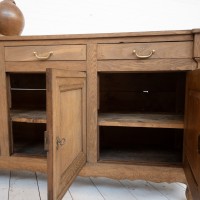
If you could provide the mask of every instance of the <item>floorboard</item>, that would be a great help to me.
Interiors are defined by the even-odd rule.
[[[123,180],[119,181],[123,184],[123,186],[127,188],[137,200],[169,200],[164,196],[158,191],[153,188],[147,181],[137,180],[133,181],[127,180]]]
[[[9,192],[9,200],[40,200],[40,199],[37,182],[36,178],[35,173],[31,172],[11,171],[10,185]]]
[[[186,185],[181,183],[159,183],[149,182],[141,180],[119,180],[121,181],[101,177],[97,178],[91,177],[77,177],[73,184],[65,195],[62,200],[123,200],[121,199],[130,200],[186,200],[185,193]],[[0,170],[0,200],[47,200],[47,175],[42,173],[38,173],[23,171],[24,172],[14,171],[6,171]]]
[[[36,172],[37,181],[38,183],[39,193],[41,200],[47,200],[47,175],[43,173]]]
[[[0,199],[3,200],[7,200],[8,198],[9,187],[10,179],[10,171],[6,171],[2,170],[0,172]]]
[[[105,178],[91,178],[92,181],[98,189],[99,191],[105,199],[112,200],[121,200],[125,198],[127,199],[125,200],[136,200],[136,199],[132,193],[124,187],[123,186],[120,182],[121,181]]]
[[[186,200],[185,193],[184,195],[185,189],[184,187],[179,185],[179,184],[174,183],[168,184],[170,183],[157,183],[149,182],[150,186],[151,185],[159,192],[168,199],[173,200]]]
[[[101,194],[90,179],[90,178],[77,177],[75,181],[70,188],[69,191],[72,196],[73,200],[104,200],[104,199]]]

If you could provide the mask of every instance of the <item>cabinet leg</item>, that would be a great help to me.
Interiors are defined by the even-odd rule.
[[[193,200],[189,187],[187,186],[185,193],[187,200]]]

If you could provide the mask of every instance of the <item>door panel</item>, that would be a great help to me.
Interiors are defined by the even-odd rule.
[[[190,188],[193,193],[193,197],[195,197],[195,199],[199,199],[200,197],[199,191],[200,187],[200,159],[199,146],[200,124],[200,70],[194,70],[196,71],[188,72],[187,83],[187,90],[186,95],[187,93],[186,102],[186,111],[185,116],[186,114],[185,129],[185,166],[186,176],[189,183]],[[196,197],[199,196],[198,198]]]
[[[61,199],[83,166],[86,162],[86,84],[85,73],[77,72],[71,72],[63,70],[48,69],[47,72],[47,131],[49,135],[48,169],[48,200],[56,200]]]

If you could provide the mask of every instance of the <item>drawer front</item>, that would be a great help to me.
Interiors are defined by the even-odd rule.
[[[9,47],[5,47],[5,61],[29,61],[48,60],[86,60],[86,45],[57,45],[55,46],[27,46]]]
[[[98,47],[98,60],[115,59],[139,59],[168,58],[192,58],[193,48],[193,44],[190,40],[186,42],[171,42],[149,43],[137,43],[115,44],[99,44]]]

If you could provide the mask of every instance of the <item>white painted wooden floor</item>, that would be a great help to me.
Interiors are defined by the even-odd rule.
[[[105,178],[97,178],[87,177],[89,178],[78,177],[64,197],[63,200],[186,200],[185,193],[185,185],[180,183],[156,183],[138,180],[133,181],[127,180],[123,180],[119,181],[111,179]],[[0,200],[47,200],[47,183],[45,174],[29,172],[9,171],[4,171],[0,170]]]

